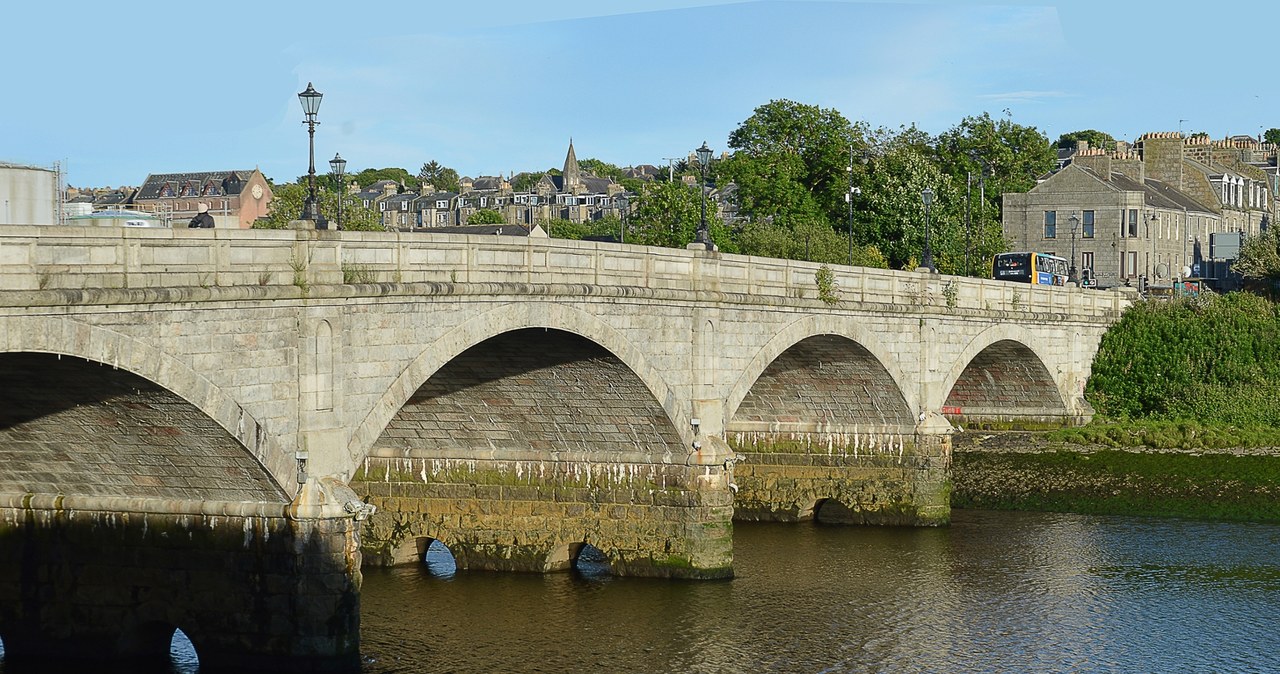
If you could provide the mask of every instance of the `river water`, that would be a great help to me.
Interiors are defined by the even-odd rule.
[[[950,528],[922,529],[769,524],[735,524],[735,580],[715,582],[686,582],[601,576],[474,573],[434,575],[426,565],[365,572],[361,633],[366,674],[441,672],[1278,672],[1280,661],[1280,526],[1062,514],[955,511]],[[173,672],[196,671],[189,643],[175,644]]]

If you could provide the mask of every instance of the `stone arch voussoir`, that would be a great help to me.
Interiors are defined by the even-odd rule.
[[[970,340],[951,367],[942,383],[935,391],[938,399],[927,401],[927,409],[939,410],[946,402],[956,384],[966,369],[980,353],[997,342],[1010,341],[1018,344],[1032,353],[1053,379],[1060,403],[1066,408],[1066,401],[1070,399],[1070,394],[1053,367],[1054,361],[1032,331],[1020,325],[1014,324],[1000,324],[991,326]]]
[[[297,480],[292,457],[263,429],[258,421],[229,395],[204,376],[173,356],[138,339],[101,327],[81,322],[67,316],[6,317],[8,338],[0,346],[0,351],[46,353],[71,356],[112,366],[143,378],[177,395],[211,418],[241,444],[267,471],[279,487],[291,495],[296,490]]]
[[[868,351],[888,373],[914,415],[918,414],[919,406],[913,387],[904,387],[906,380],[893,355],[875,334],[860,325],[855,317],[823,316],[803,317],[786,326],[757,351],[730,390],[725,401],[726,421],[731,420],[757,380],[774,361],[794,345],[807,338],[822,335],[834,335],[849,339]]]
[[[347,473],[349,477],[399,410],[430,377],[469,348],[493,337],[520,329],[543,328],[569,332],[594,342],[614,355],[637,376],[659,403],[677,428],[687,427],[686,412],[680,409],[674,393],[659,372],[649,364],[649,358],[626,337],[589,313],[563,304],[520,303],[504,305],[474,317],[450,330],[430,344],[424,344],[420,355],[403,370],[366,416],[353,435],[348,449],[350,460]]]

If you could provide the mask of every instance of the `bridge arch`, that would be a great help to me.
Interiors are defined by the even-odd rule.
[[[807,338],[828,335],[846,338],[869,353],[888,374],[910,409],[913,417],[918,414],[919,406],[903,385],[905,378],[892,354],[876,335],[852,319],[822,315],[801,318],[791,323],[781,330],[754,354],[728,393],[725,405],[726,423],[731,421],[752,388],[767,368],[789,349]]]
[[[936,391],[936,399],[928,401],[927,408],[938,409],[952,404],[955,400],[957,386],[970,368],[989,349],[1000,350],[999,355],[992,351],[992,355],[1003,363],[1022,367],[1030,381],[1049,385],[1049,395],[1040,397],[1045,406],[1045,411],[1058,415],[1065,415],[1069,409],[1067,403],[1071,398],[1067,383],[1050,368],[1055,361],[1050,355],[1041,338],[1026,327],[1012,324],[992,325],[969,341],[958,355],[950,370]]]
[[[249,412],[218,386],[180,360],[135,338],[101,327],[78,322],[65,316],[8,317],[8,339],[0,347],[0,353],[42,353],[71,356],[113,367],[140,377],[178,396],[209,417],[236,440],[267,472],[278,487],[289,495],[295,493],[298,485],[293,459]]]
[[[657,370],[631,341],[596,317],[581,310],[562,304],[508,304],[480,314],[453,328],[429,344],[424,344],[421,354],[404,369],[370,411],[353,435],[348,450],[350,461],[347,478],[351,475],[398,412],[430,377],[470,348],[491,338],[521,329],[542,328],[567,332],[586,339],[605,349],[631,371],[651,393],[677,429],[686,427],[687,412],[679,407],[677,397]]]

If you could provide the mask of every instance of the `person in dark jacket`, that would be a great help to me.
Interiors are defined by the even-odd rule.
[[[214,221],[212,217],[208,212],[208,205],[201,202],[198,206],[198,214],[190,220],[188,228],[214,228]]]

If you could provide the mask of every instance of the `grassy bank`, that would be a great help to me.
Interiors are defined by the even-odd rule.
[[[952,507],[969,508],[1184,517],[1238,521],[1280,522],[1280,456],[1268,454],[1241,455],[1228,453],[1195,454],[1184,452],[1161,452],[1103,449],[1096,451],[1058,450],[1037,452],[957,451],[953,458]]]

